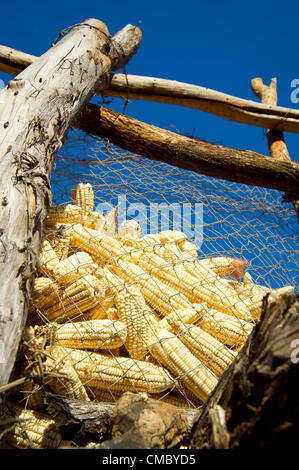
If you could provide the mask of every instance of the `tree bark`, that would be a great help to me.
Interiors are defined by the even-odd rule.
[[[60,430],[64,440],[69,440],[83,446],[89,442],[99,442],[110,437],[111,424],[115,408],[115,404],[82,401],[78,400],[71,400],[48,393],[46,397],[47,405],[47,410],[50,415],[55,421]]]
[[[264,300],[263,312],[260,321],[256,326],[236,359],[224,373],[214,391],[205,404],[199,417],[193,427],[190,448],[244,448],[251,449],[295,447],[298,441],[299,423],[298,386],[299,302],[299,296],[285,294],[280,301],[274,299],[268,294]]]
[[[111,78],[111,83],[105,91],[98,89],[98,94],[114,97],[129,99],[133,99],[172,104],[196,109],[213,114],[228,120],[256,126],[290,132],[299,133],[299,111],[295,109],[266,105],[243,99],[203,87],[171,80],[149,77],[119,74],[113,74]],[[0,45],[0,70],[14,75],[18,73],[34,61],[36,57],[8,47]],[[111,70],[115,70],[112,63]]]
[[[40,245],[42,226],[51,197],[49,178],[54,156],[63,143],[64,135],[95,91],[106,87],[109,82],[111,60],[108,55],[110,51],[111,39],[106,26],[100,20],[90,19],[75,27],[56,45],[44,54],[5,87],[0,94],[0,99],[5,105],[0,108],[0,233],[1,237],[0,252],[0,385],[6,384],[10,376],[26,317],[29,293],[36,267]],[[113,54],[114,63],[123,62],[124,57]],[[130,56],[133,50],[126,46],[126,53]],[[135,41],[132,49],[136,50]],[[126,31],[130,37],[132,32]]]
[[[106,108],[89,103],[74,126],[87,132],[104,138],[126,150],[142,155],[151,159],[167,163],[184,169],[227,180],[256,186],[260,186],[287,192],[291,198],[297,198],[299,194],[299,164],[274,161],[254,152],[227,148],[173,133],[141,122]]]

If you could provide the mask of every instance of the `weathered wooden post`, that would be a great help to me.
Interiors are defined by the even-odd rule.
[[[39,58],[9,83],[0,94],[0,145],[0,326],[0,385],[6,384],[11,373],[26,317],[29,294],[37,263],[43,222],[51,199],[50,180],[51,167],[55,155],[62,145],[64,136],[70,126],[96,91],[108,87],[111,71],[123,66],[136,51],[141,39],[140,29],[129,25],[111,38],[105,24],[95,19],[90,19],[73,27],[63,39]]]

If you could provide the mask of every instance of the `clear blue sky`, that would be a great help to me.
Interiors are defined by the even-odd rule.
[[[127,68],[127,73],[171,79],[196,84],[248,99],[258,100],[251,91],[250,80],[258,75],[268,84],[272,77],[277,77],[279,105],[299,109],[299,105],[291,102],[291,81],[299,79],[298,56],[298,28],[299,0],[286,2],[275,0],[227,1],[163,1],[124,0],[105,1],[83,0],[40,2],[40,1],[1,2],[0,43],[38,56],[47,50],[63,29],[93,16],[105,22],[112,35],[127,24],[139,24],[143,34],[141,46]],[[150,162],[148,169],[136,167],[128,181],[125,192],[139,201],[142,195],[157,202],[163,193],[168,201],[204,200],[204,253],[235,253],[251,262],[254,278],[275,287],[294,283],[299,270],[296,266],[296,217],[291,207],[289,213],[285,204],[281,204],[281,195],[240,185],[233,186],[182,172],[170,168],[168,176],[160,178],[157,170],[152,172]],[[230,122],[199,111],[162,104],[135,101],[129,104],[125,114],[155,125],[222,145],[269,154],[264,129]],[[299,161],[299,135],[287,133],[285,137],[292,160]],[[116,181],[116,176],[105,165],[99,173],[107,187]],[[115,99],[109,106],[119,111],[123,110],[123,101]],[[11,77],[0,72],[0,78],[6,83]],[[60,184],[70,186],[67,173]],[[116,196],[107,189],[106,201]],[[128,177],[119,173],[118,177],[124,182]],[[68,197],[64,185],[63,198]],[[155,194],[146,194],[150,187]],[[222,209],[217,211],[217,200]],[[142,178],[136,177],[141,172]]]
[[[234,1],[224,2],[219,0],[207,2],[197,1],[138,1],[118,0],[101,2],[92,0],[76,1],[52,0],[51,2],[17,1],[1,4],[0,31],[0,43],[39,56],[48,49],[62,29],[92,17],[103,20],[112,35],[128,23],[135,24],[140,20],[143,37],[140,49],[127,68],[127,73],[173,79],[196,84],[245,98],[257,100],[250,90],[250,79],[260,75],[267,84],[274,75],[278,81],[279,102],[281,106],[299,108],[299,104],[293,104],[290,99],[291,89],[290,84],[293,79],[299,78],[298,57],[298,31],[299,1]],[[269,153],[263,129],[230,122],[198,111],[161,104],[141,102],[136,101],[128,106],[126,114],[149,123],[185,134],[191,134],[208,141],[242,149],[251,149],[264,154]],[[293,161],[299,161],[298,141],[299,136],[289,133],[285,136]],[[110,106],[121,111],[123,105],[120,100],[115,100]],[[12,77],[0,72],[0,77],[5,83]]]
[[[244,98],[259,101],[252,93],[250,83],[252,78],[259,76],[268,84],[272,77],[277,77],[279,105],[299,109],[299,105],[291,102],[291,81],[299,78],[298,55],[298,28],[299,0],[286,2],[275,0],[227,1],[147,1],[102,1],[84,0],[40,2],[16,1],[1,4],[0,31],[0,43],[38,56],[47,50],[63,29],[93,16],[105,22],[112,35],[127,24],[139,24],[143,34],[141,46],[127,68],[127,73],[171,79],[196,84]],[[296,217],[290,205],[281,204],[281,195],[256,188],[225,184],[218,181],[171,169],[168,176],[152,170],[149,162],[149,170],[136,167],[127,183],[126,192],[139,201],[141,194],[156,201],[163,195],[170,202],[183,202],[183,196],[189,200],[204,200],[204,250],[206,254],[237,253],[252,263],[252,273],[255,279],[276,287],[294,283],[299,270],[296,266],[296,251],[298,246]],[[269,154],[264,129],[230,122],[199,111],[162,104],[135,101],[129,104],[125,114],[155,125],[222,145]],[[287,133],[285,137],[292,160],[299,161],[299,135]],[[103,166],[100,175],[106,185],[116,182],[116,176]],[[115,99],[109,106],[119,111],[123,110],[123,101]],[[0,72],[0,79],[6,83],[11,77]],[[61,183],[70,186],[67,173]],[[116,195],[107,189],[107,200]],[[119,173],[118,177],[124,182],[128,177]],[[63,198],[68,197],[64,186]],[[155,194],[146,194],[150,188]]]

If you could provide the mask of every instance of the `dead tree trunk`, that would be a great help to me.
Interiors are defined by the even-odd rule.
[[[6,384],[10,376],[26,317],[28,300],[31,284],[36,268],[40,244],[42,225],[51,197],[49,177],[54,156],[62,145],[64,136],[68,129],[96,90],[105,88],[109,82],[112,61],[114,69],[132,56],[141,38],[139,28],[127,27],[126,31],[116,37],[117,47],[113,44],[106,26],[100,21],[91,19],[73,27],[69,34],[10,82],[0,94],[0,167],[0,233],[1,237],[0,252],[0,385]]]
[[[201,414],[193,428],[191,443],[191,448],[268,448],[295,447],[298,441],[299,423],[298,382],[299,296],[285,295],[277,302],[268,295],[264,300],[264,305],[262,317],[236,359],[224,373],[214,391],[205,404]]]

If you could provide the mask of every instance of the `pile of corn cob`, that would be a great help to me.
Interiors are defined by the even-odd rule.
[[[141,392],[175,405],[186,407],[198,407],[205,401],[216,385],[220,377],[236,356],[261,314],[263,297],[271,290],[266,287],[254,284],[249,273],[245,273],[245,261],[226,257],[200,259],[196,248],[182,232],[169,230],[141,237],[138,223],[131,221],[122,222],[116,234],[115,210],[105,217],[94,211],[94,197],[91,185],[80,183],[72,189],[72,204],[50,207],[46,220],[38,273],[34,283],[26,333],[30,351],[43,353],[43,385],[37,385],[32,379],[21,388],[26,401],[26,410],[17,409],[18,415],[35,424],[25,436],[20,423],[6,437],[10,445],[19,447],[34,446],[58,447],[60,441],[59,432],[53,434],[53,421],[43,414],[43,395],[46,388],[62,396],[84,400],[114,401],[126,391]],[[42,444],[41,429],[49,430]],[[275,291],[277,295],[293,288],[286,287]]]

